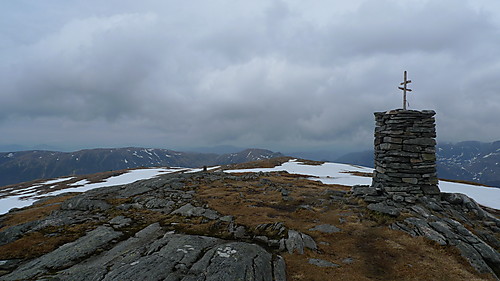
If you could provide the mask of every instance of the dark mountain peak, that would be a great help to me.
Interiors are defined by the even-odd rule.
[[[241,163],[261,160],[285,156],[278,152],[273,152],[269,150],[264,149],[250,148],[237,153],[232,153],[220,155],[217,159],[217,165],[223,165]]]

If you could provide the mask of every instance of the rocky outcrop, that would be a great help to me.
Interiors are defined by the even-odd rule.
[[[101,226],[75,241],[64,245],[53,251],[45,255],[30,262],[24,264],[18,268],[11,274],[2,277],[3,280],[26,280],[47,272],[53,270],[64,268],[73,265],[82,259],[96,252],[97,249],[104,247],[109,244],[112,240],[120,237],[123,233],[115,231],[109,227]]]
[[[44,255],[28,261],[16,260],[2,260],[5,270],[12,271],[0,278],[2,280],[158,280],[286,280],[286,268],[284,260],[280,256],[281,252],[303,254],[306,249],[317,250],[316,243],[309,235],[287,228],[281,223],[262,224],[252,228],[237,224],[232,216],[222,216],[193,197],[194,191],[188,186],[195,181],[209,182],[226,179],[237,179],[242,181],[258,178],[258,175],[235,176],[223,173],[201,173],[197,174],[174,174],[126,185],[94,189],[63,201],[60,208],[43,219],[7,228],[0,232],[0,243],[5,244],[12,242],[34,230],[49,226],[69,226],[75,223],[91,224],[94,229],[86,232],[83,236]],[[213,232],[212,236],[193,234],[183,230],[181,226],[185,220],[194,220],[196,224],[210,226],[205,233]],[[154,217],[154,213],[160,214],[172,223],[155,222],[145,225],[140,215],[142,211]]]
[[[425,196],[419,197],[415,203],[410,203],[403,201],[393,201],[393,195],[386,192],[376,190],[372,187],[364,186],[353,186],[352,194],[363,199],[368,203],[367,208],[377,213],[390,216],[397,221],[389,225],[393,229],[402,231],[414,236],[423,236],[442,246],[449,245],[457,248],[465,259],[480,273],[489,273],[500,277],[500,255],[498,251],[500,243],[495,234],[500,233],[500,220],[483,209],[471,198],[463,194],[453,193],[441,193],[437,196],[429,197]]]
[[[112,248],[105,252],[82,261],[79,260],[121,234],[105,227],[99,228],[74,242],[65,245],[50,253],[21,266],[9,275],[3,276],[1,280],[24,280],[39,276],[49,271],[59,271],[46,279],[40,276],[39,280],[196,280],[286,280],[282,279],[273,279],[274,271],[280,277],[285,270],[283,262],[278,258],[257,245],[243,242],[233,242],[211,237],[167,233],[157,222],[137,232],[134,236],[115,244]]]

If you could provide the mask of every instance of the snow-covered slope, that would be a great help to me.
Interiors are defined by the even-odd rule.
[[[358,176],[350,172],[372,173],[373,169],[359,166],[333,163],[325,163],[321,165],[306,165],[294,160],[292,160],[282,165],[271,168],[239,170],[226,171],[229,172],[241,172],[245,171],[252,172],[257,172],[286,171],[290,173],[308,175],[314,177],[313,180],[318,180],[326,184],[338,184],[351,186],[354,185],[367,185],[371,184],[371,177]],[[462,193],[476,200],[478,203],[491,208],[500,209],[500,188],[495,188],[458,183],[443,181],[439,181],[439,187],[442,192],[457,193]]]
[[[104,182],[94,183],[90,183],[86,179],[81,179],[76,182],[73,177],[67,177],[53,180],[26,187],[21,189],[6,189],[0,190],[0,214],[4,214],[12,208],[18,208],[30,205],[35,201],[44,197],[51,196],[67,192],[83,192],[95,188],[126,184],[139,180],[148,179],[163,174],[177,172],[197,172],[201,169],[177,168],[170,169],[143,169],[131,170],[124,174],[108,178]],[[281,165],[271,168],[227,170],[225,172],[231,173],[238,172],[261,172],[284,171],[295,174],[301,174],[313,180],[317,180],[327,184],[336,184],[349,186],[358,185],[369,185],[371,182],[371,178],[363,175],[371,173],[373,169],[359,166],[334,163],[326,163],[319,165],[308,165],[296,160],[291,160]],[[474,199],[481,204],[496,209],[500,209],[500,189],[472,185],[440,181],[440,189],[444,192],[454,192],[463,193]],[[51,192],[46,191],[56,184],[63,184],[68,181],[67,188],[62,189]],[[219,167],[213,167],[209,169],[215,169]],[[45,192],[39,192],[43,189]]]
[[[19,208],[31,205],[34,202],[45,197],[52,196],[68,192],[83,192],[100,187],[122,185],[132,183],[139,180],[149,179],[162,174],[178,172],[197,172],[202,170],[200,169],[178,168],[161,169],[155,168],[148,168],[144,169],[139,169],[131,170],[126,173],[116,176],[109,177],[102,182],[92,183],[85,179],[80,180],[76,182],[70,182],[75,177],[66,177],[35,184],[35,185],[20,189],[7,188],[0,190],[0,215],[6,213],[13,208]],[[56,184],[63,184],[66,183],[67,188],[55,190],[51,192],[50,189],[54,188]]]

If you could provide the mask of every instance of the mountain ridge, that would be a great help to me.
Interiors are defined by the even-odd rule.
[[[246,149],[237,153],[220,154],[210,153],[182,152],[165,149],[130,147],[123,148],[106,148],[86,149],[73,152],[63,152],[38,150],[0,153],[0,186],[38,179],[75,175],[89,174],[101,172],[143,167],[183,167],[187,168],[233,164],[283,156],[281,153],[262,149]]]

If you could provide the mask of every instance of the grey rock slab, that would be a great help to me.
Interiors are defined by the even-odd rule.
[[[308,235],[299,232],[294,230],[289,230],[288,233],[288,237],[285,241],[285,244],[286,248],[290,254],[296,251],[300,254],[304,254],[304,248],[308,248],[312,250],[316,250],[317,246],[314,240]]]
[[[234,236],[235,238],[239,239],[247,237],[246,228],[243,226],[238,226],[233,230],[235,231],[230,231]]]
[[[126,198],[131,197],[148,192],[152,190],[152,187],[145,184],[140,184],[136,182],[136,183],[129,184],[125,185],[122,187],[123,189],[119,191],[119,197]]]
[[[85,195],[80,195],[82,196],[77,196],[73,198],[69,199],[65,201],[61,204],[61,209],[64,210],[72,210],[87,211],[99,209],[102,210],[106,210],[112,207],[111,206],[103,200],[87,198]]]
[[[301,254],[305,253],[304,252],[304,243],[300,234],[300,233],[294,230],[289,230],[288,233],[288,237],[285,241],[285,244],[287,249],[290,254],[294,252],[296,250]]]
[[[336,233],[341,231],[341,229],[329,224],[324,224],[322,225],[318,225],[313,228],[309,229],[311,231],[318,231],[324,233]]]
[[[171,201],[172,200],[158,198],[154,198],[147,201],[144,205],[145,208],[150,209],[161,209],[159,208],[166,209],[171,209],[175,204],[175,202]]]
[[[173,272],[177,261],[176,256],[171,259],[157,255],[151,255],[149,256],[142,257],[133,262],[117,266],[107,273],[102,281],[127,280],[142,280],[146,281],[153,280],[163,280],[170,274]]]
[[[196,207],[188,203],[187,204],[172,212],[172,214],[177,214],[190,217],[191,216],[202,216],[212,220],[217,219],[220,217],[215,210],[207,209],[200,207]]]
[[[122,216],[117,216],[110,220],[109,222],[113,227],[114,228],[121,228],[130,225],[130,224],[132,221],[132,219]]]
[[[434,222],[429,222],[429,224],[432,228],[436,230],[442,234],[448,239],[458,239],[458,235],[451,229],[449,225],[442,221],[438,221]]]
[[[286,281],[286,265],[284,260],[281,256],[277,256],[275,260],[273,262],[273,273],[274,281]]]
[[[0,260],[0,270],[11,270],[17,267],[22,261],[21,259],[11,259],[9,260]]]
[[[136,234],[141,241],[132,242],[136,245],[141,244],[144,249],[140,251],[135,250],[135,247],[130,248],[132,252],[117,251],[116,258],[106,265],[110,270],[105,276],[104,281],[115,280],[170,280],[168,279],[178,280],[187,274],[187,270],[207,251],[225,241],[215,238],[198,236],[175,234],[165,234],[162,238],[155,239],[156,234],[150,239],[144,238],[152,233],[156,233],[157,226],[152,225],[151,229],[142,234]],[[123,247],[124,251],[127,248]]]
[[[488,266],[476,249],[470,245],[461,241],[459,241],[456,246],[460,251],[462,256],[468,260],[469,262],[478,272],[483,273],[488,273],[493,274],[493,273],[492,269]]]
[[[438,203],[431,199],[426,199],[428,200],[422,200],[423,202],[429,209],[440,212],[444,210],[443,209]]]
[[[411,210],[416,213],[425,218],[427,218],[431,216],[431,214],[428,210],[423,207],[419,205],[414,205],[410,207]]]
[[[492,269],[496,272],[500,272],[500,256],[499,252],[494,249],[483,241],[478,242],[480,243],[474,244],[473,245],[473,246],[483,258]]]
[[[439,195],[440,193],[440,192],[439,188],[435,185],[423,185],[422,184],[421,189],[425,195]]]
[[[75,264],[81,259],[93,253],[100,248],[105,246],[114,239],[119,237],[123,234],[114,230],[110,227],[101,226],[99,227],[73,242],[65,244],[53,251],[47,254],[33,260],[21,266],[10,274],[3,276],[3,280],[16,280],[29,279],[46,272],[50,270],[55,270]]]
[[[376,189],[377,188],[361,185],[354,185],[351,189],[352,194],[355,196],[367,195],[370,196],[377,196],[381,194],[380,190]]]
[[[398,208],[393,207],[389,206],[385,203],[381,202],[382,203],[373,203],[368,205],[367,208],[370,210],[378,212],[392,216],[394,216],[396,217],[400,215],[400,212]]]
[[[398,222],[391,224],[389,227],[390,229],[403,231],[413,236],[417,236],[418,234],[414,231],[416,230],[411,229],[409,226],[404,223],[400,222]]]
[[[308,259],[308,263],[315,265],[319,267],[339,267],[340,265],[324,260],[320,259],[309,258],[311,259]]]
[[[299,234],[301,235],[303,242],[304,240],[304,246],[309,249],[314,250],[314,251],[317,250],[317,245],[313,238],[306,234],[302,233]]]
[[[415,218],[411,217],[413,218],[409,218],[405,219],[405,222],[416,227],[417,231],[416,232],[422,236],[434,241],[440,245],[446,245],[447,243],[447,239],[441,234],[437,231],[432,228],[424,219]]]
[[[232,222],[234,219],[234,217],[229,215],[221,217],[220,216],[219,220],[225,222]]]
[[[141,257],[147,250],[147,246],[153,241],[162,236],[164,232],[159,225],[159,223],[154,223],[138,232],[132,237],[119,243],[111,249],[99,255],[99,256],[90,258],[58,274],[57,277],[69,280],[101,280],[107,273],[108,269],[112,269],[122,264],[131,264]]]
[[[23,224],[12,226],[0,232],[0,245],[2,245],[7,244],[16,240],[21,237],[24,233],[31,229],[32,229],[33,226],[37,224],[37,222],[28,222]]]
[[[204,280],[208,281],[237,280],[248,280],[273,281],[273,268],[272,255],[258,245],[241,242],[230,242],[215,247],[210,250],[198,261],[192,266],[188,273],[188,277],[181,280]]]

